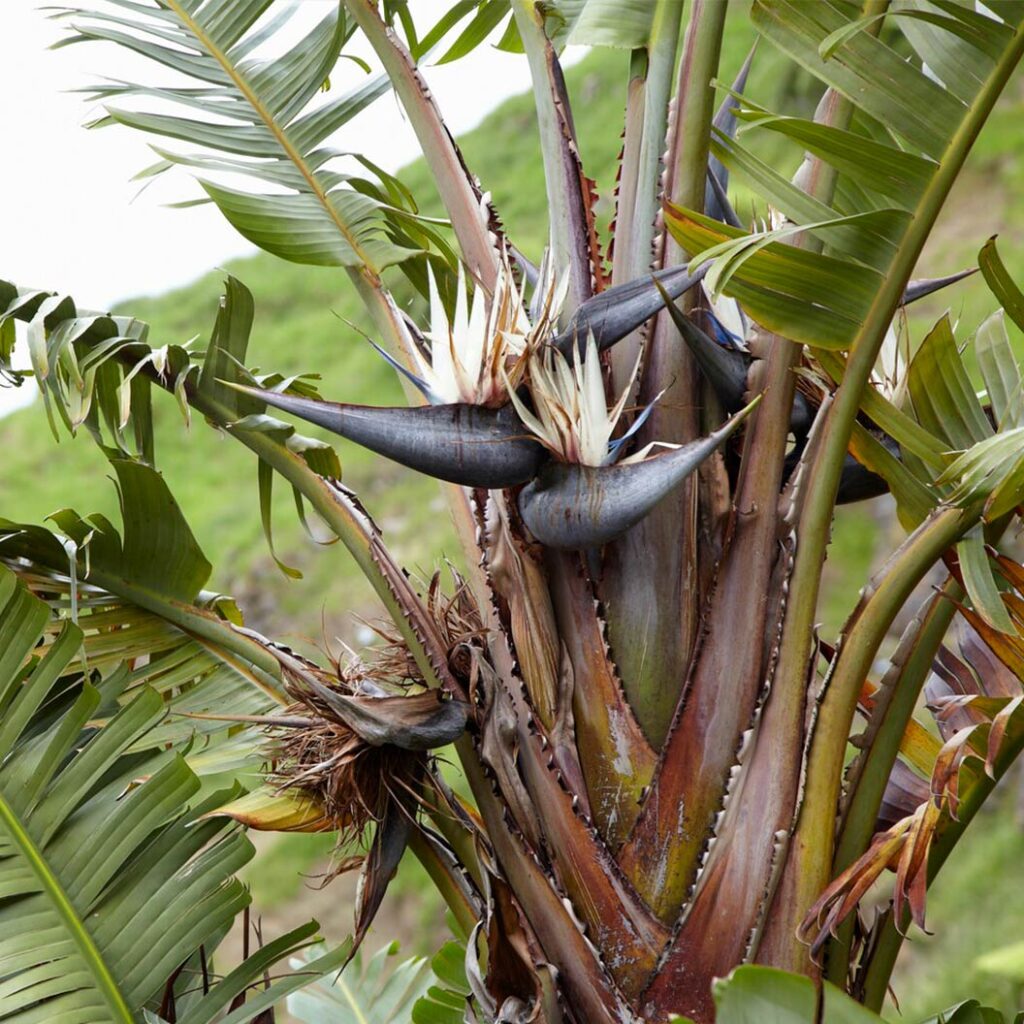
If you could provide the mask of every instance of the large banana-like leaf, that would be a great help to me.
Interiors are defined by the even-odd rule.
[[[252,857],[253,847],[234,824],[202,816],[230,794],[200,795],[200,783],[182,753],[158,733],[168,711],[160,693],[122,670],[105,671],[88,663],[86,635],[106,635],[109,647],[136,626],[111,632],[118,619],[105,609],[81,608],[78,626],[67,610],[41,600],[33,591],[47,589],[45,581],[19,560],[13,569],[0,564],[0,986],[0,1020],[14,1024],[42,1021],[77,1021],[83,1024],[135,1024],[146,1008],[176,1007],[179,1019],[201,1024],[218,1019],[226,1005],[267,967],[309,942],[317,925],[297,929],[201,998],[184,990],[194,988],[191,971],[179,971],[202,949],[210,955],[250,898],[233,875]]]
[[[398,192],[377,181],[337,169],[337,152],[326,145],[331,135],[388,89],[387,76],[374,76],[351,91],[325,102],[315,103],[355,26],[337,5],[325,5],[325,16],[285,52],[265,56],[265,46],[293,10],[271,0],[244,0],[226,5],[218,0],[168,0],[159,4],[105,4],[65,11],[71,31],[67,41],[100,40],[124,46],[191,80],[189,86],[154,88],[123,82],[93,87],[91,94],[107,103],[108,117],[97,123],[117,122],[161,137],[201,147],[198,152],[158,148],[162,161],[157,170],[179,163],[196,169],[206,194],[245,237],[284,258],[303,263],[365,268],[373,274],[420,251],[413,237],[430,231]],[[259,190],[230,188],[209,177],[227,174],[252,180]]]

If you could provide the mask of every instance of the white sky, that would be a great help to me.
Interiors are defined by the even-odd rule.
[[[81,125],[103,111],[70,91],[95,82],[98,77],[136,79],[151,84],[168,81],[166,72],[114,45],[90,43],[52,51],[47,47],[62,35],[60,26],[48,20],[34,0],[4,0],[0,21],[0,93],[6,142],[0,167],[0,278],[70,294],[83,307],[101,309],[129,296],[163,292],[194,279],[213,266],[253,250],[210,205],[168,210],[167,203],[195,197],[200,190],[179,170],[141,192],[131,176],[156,160],[143,134],[117,126],[87,132]],[[457,135],[474,126],[502,100],[530,87],[525,59],[484,46],[463,60],[424,71],[449,126]],[[396,170],[417,156],[416,142],[393,96],[386,95],[343,129],[334,144],[365,153],[389,170]],[[412,0],[418,26],[432,25],[450,6],[449,0]],[[0,387],[0,415],[32,398],[30,385],[17,390]],[[336,0],[298,0],[303,22],[320,19]],[[363,74],[347,61],[332,78],[332,87],[341,91]],[[367,47],[351,51],[370,56]],[[565,63],[583,55],[578,49]]]

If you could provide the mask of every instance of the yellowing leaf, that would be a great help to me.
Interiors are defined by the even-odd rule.
[[[290,832],[322,832],[334,830],[335,826],[322,805],[305,794],[293,789],[279,790],[269,786],[261,786],[252,792],[208,813],[205,817],[228,816],[251,828],[263,831]]]

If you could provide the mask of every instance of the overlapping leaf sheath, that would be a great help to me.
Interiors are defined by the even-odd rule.
[[[605,636],[606,625],[580,554],[551,552],[547,556],[554,605],[564,650],[572,703],[572,724],[583,773],[581,781],[588,796],[591,816],[598,831],[613,850],[625,839],[639,810],[643,792],[652,778],[658,755],[647,740],[628,703]]]
[[[753,958],[813,975],[821,952],[832,982],[843,982],[859,937],[851,922],[865,888],[895,869],[894,905],[858,952],[856,994],[885,993],[893,930],[923,918],[925,889],[963,826],[1023,744],[1024,571],[991,549],[1024,495],[1020,372],[998,316],[979,329],[975,349],[988,397],[979,399],[947,317],[914,350],[899,329],[900,307],[963,277],[911,281],[930,228],[996,98],[1024,53],[1021,5],[912,0],[900,4],[753,0],[749,18],[783,65],[806,68],[825,90],[814,119],[774,114],[747,95],[749,58],[714,118],[728,5],[714,1],[459,3],[423,33],[412,4],[346,0],[275,60],[268,0],[113,2],[102,17],[79,16],[78,37],[115,41],[194,80],[186,88],[102,87],[112,120],[202,149],[160,156],[201,170],[206,194],[245,236],[287,260],[343,267],[370,311],[381,350],[431,404],[415,409],[321,402],[309,379],[247,370],[253,296],[231,279],[202,366],[184,345],[153,350],[137,322],[79,312],[67,298],[0,285],[0,369],[9,370],[14,318],[28,322],[32,364],[53,418],[120,450],[115,464],[128,514],[123,540],[101,519],[59,514],[75,573],[89,563],[90,585],[129,586],[142,608],[87,650],[101,687],[84,678],[67,705],[115,739],[155,698],[122,696],[147,683],[193,715],[203,738],[226,720],[270,727],[278,755],[266,786],[220,808],[251,824],[336,830],[369,841],[354,931],[361,940],[407,847],[421,857],[468,941],[466,982],[476,1018],[566,1024],[662,1023],[681,1010],[700,1024],[713,1020],[712,979]],[[269,536],[272,475],[282,474],[349,550],[392,619],[375,650],[332,674],[191,604],[210,569],[152,478],[152,383],[258,455],[261,508]],[[467,170],[416,64],[440,44],[454,61],[503,23],[502,49],[524,51],[535,83],[551,247],[517,259],[488,195]],[[406,574],[341,475],[334,451],[264,414],[265,405],[296,414],[398,463],[447,481],[467,559],[450,592]],[[607,288],[599,221],[558,57],[566,38],[630,51],[614,287]],[[836,649],[817,637],[818,595],[834,505],[891,490],[909,538],[868,586]],[[422,215],[405,185],[360,156],[356,178],[329,137],[391,83],[415,130],[452,228]],[[48,638],[20,676],[32,629],[18,640],[0,741],[22,751],[23,702],[76,638],[71,626]],[[879,687],[869,677],[890,626],[926,572],[944,560],[951,578],[909,629]],[[339,97],[315,98],[357,27],[386,73]],[[1024,326],[1024,300],[990,243],[979,264],[1006,313]],[[792,181],[764,160],[745,132],[770,132],[802,162]],[[243,707],[231,670],[263,700],[286,680],[297,706],[275,714]],[[399,269],[430,306],[429,328],[387,291]],[[451,792],[435,752],[453,745],[476,806]],[[34,606],[0,577],[6,628],[26,629]],[[935,652],[936,677],[925,688],[942,741],[909,720]],[[747,232],[726,190],[737,177],[752,191],[758,230]],[[869,722],[842,793],[846,749],[858,704]],[[219,717],[195,695],[214,680],[239,706]],[[139,656],[122,691],[105,642]],[[116,810],[129,816],[165,777],[160,766]],[[957,653],[940,645],[954,615],[971,626]],[[36,533],[3,529],[0,551],[21,553]],[[96,748],[89,739],[63,769],[74,777]],[[1,763],[36,786],[28,754]],[[809,979],[793,1002],[804,1017],[816,1012]],[[163,743],[181,740],[174,721],[153,727]],[[143,751],[135,724],[124,733],[132,757]],[[247,192],[221,183],[223,173],[246,176]],[[167,611],[189,639],[172,644]],[[10,799],[6,818],[36,815]],[[68,551],[47,546],[50,573]],[[718,991],[741,991],[749,972]]]

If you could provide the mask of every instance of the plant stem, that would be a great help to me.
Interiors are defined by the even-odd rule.
[[[442,895],[451,912],[460,933],[458,937],[466,942],[478,920],[478,910],[467,896],[463,888],[453,876],[453,871],[419,829],[413,829],[409,839],[409,847],[426,871],[433,885]]]
[[[913,648],[890,694],[882,696],[886,706],[876,706],[873,715],[881,715],[880,724],[868,750],[863,755],[864,761],[853,781],[839,836],[832,872],[836,876],[851,864],[867,849],[875,830],[879,807],[908,722],[912,716],[921,688],[931,671],[934,658],[956,611],[955,601],[963,599],[963,588],[950,577],[940,592],[930,599],[929,607],[917,629]],[[853,932],[853,917],[841,925],[836,936],[828,945],[825,959],[829,980],[839,984],[845,984]]]
[[[1008,46],[958,127],[919,202],[902,241],[852,345],[846,372],[824,424],[821,444],[808,474],[808,487],[797,532],[798,543],[783,645],[787,673],[804,678],[814,642],[814,624],[821,578],[841,471],[853,426],[881,344],[932,227],[974,141],[1010,75],[1024,53],[1024,26],[1017,26],[1012,44]],[[844,752],[861,680],[844,671],[840,685],[830,685],[820,709],[808,756],[807,785],[783,882],[784,898],[779,905],[781,931],[792,936],[788,964],[807,970],[807,952],[795,939],[797,924],[829,881],[834,851],[834,829]],[[784,685],[796,685],[796,679],[782,679]]]
[[[804,799],[791,845],[786,871],[776,899],[777,919],[772,923],[779,938],[772,961],[773,965],[806,973],[810,968],[807,947],[796,937],[796,929],[831,876],[836,814],[849,733],[861,688],[877,652],[897,613],[931,566],[975,523],[978,511],[946,507],[934,512],[897,550],[879,573],[877,587],[862,599],[822,686],[817,723],[811,737]],[[809,830],[808,808],[822,816],[814,831]],[[820,873],[808,879],[811,868]]]
[[[756,339],[767,358],[755,363],[750,388],[766,394],[746,434],[731,529],[707,619],[707,635],[663,761],[670,779],[686,773],[679,770],[703,741],[705,752],[697,785],[678,789],[669,784],[658,796],[672,806],[680,800],[689,813],[700,807],[705,817],[720,807],[728,773],[734,767],[740,734],[750,725],[771,676],[786,599],[787,545],[780,544],[779,495],[796,379],[793,371],[802,349],[780,337],[762,333]],[[697,883],[684,926],[678,931],[664,974],[675,968],[684,989],[690,976],[702,980],[723,974],[746,955],[750,935],[756,931],[775,872],[778,834],[790,827],[799,786],[805,686],[772,688],[759,724],[754,752],[748,755],[741,795],[737,794],[736,818],[719,830],[713,857]],[[849,102],[829,89],[820,104],[816,121],[845,127],[853,110]],[[810,160],[805,188],[813,195],[830,200],[836,174],[820,160]],[[735,925],[734,939],[709,946],[701,938],[726,903]],[[691,997],[695,1009],[709,998],[701,980]],[[731,676],[730,699],[723,708],[720,698],[721,678]],[[796,243],[812,250],[820,245],[812,235],[800,234]],[[697,865],[686,860],[684,882],[693,877]],[[759,628],[736,630],[736,622],[759,624]],[[701,820],[693,822],[695,833],[705,827]],[[666,984],[669,993],[679,986]]]
[[[372,0],[344,0],[345,6],[374,49],[388,75],[415,132],[441,198],[445,205],[470,272],[489,291],[493,292],[497,270],[496,252],[488,233],[487,213],[481,207],[481,196],[466,167],[456,144],[444,123],[434,100],[409,51],[381,18]]]
[[[607,551],[602,596],[609,611],[610,636],[628,700],[654,748],[664,743],[684,683],[698,633],[700,561],[697,520],[698,483],[695,474]],[[683,46],[674,120],[670,129],[664,187],[665,196],[679,203],[695,202],[703,209],[709,128],[715,94],[710,84],[717,71],[727,5],[716,0],[694,0]],[[699,436],[699,374],[688,347],[682,344],[668,315],[656,317],[650,333],[640,397],[645,403],[664,391],[637,440],[638,446],[653,440],[684,444]],[[673,266],[684,258],[677,244],[662,230],[654,265]]]
[[[592,294],[592,273],[587,210],[575,133],[559,62],[544,29],[544,15],[536,0],[512,0],[512,9],[530,68],[548,200],[550,253],[556,278],[566,272],[569,277],[567,296],[562,315],[563,327],[568,316]]]
[[[649,269],[654,254],[654,240],[659,211],[661,183],[660,162],[665,149],[669,102],[684,6],[681,0],[658,0],[646,49],[634,51],[631,66],[616,218],[616,231],[612,276],[613,284],[634,280]],[[639,351],[640,331],[618,342],[611,351],[612,391],[617,394],[625,387]]]

